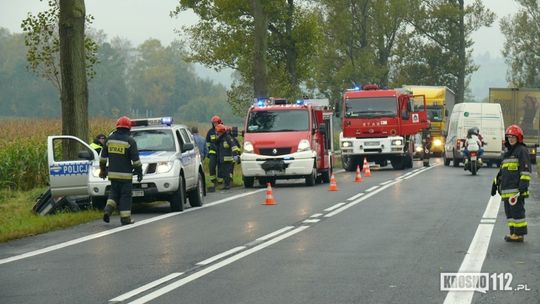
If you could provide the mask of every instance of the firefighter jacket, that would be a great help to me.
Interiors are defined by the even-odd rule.
[[[225,133],[218,137],[217,144],[217,149],[218,149],[217,153],[219,157],[219,162],[233,162],[234,157],[240,155],[240,150],[232,137],[229,133]]]
[[[129,130],[120,128],[111,135],[106,142],[102,151],[100,159],[100,166],[103,171],[108,161],[108,176],[110,180],[116,179],[117,180],[132,180],[133,172],[134,171],[142,173],[142,165],[140,160],[136,142],[130,135]]]
[[[510,147],[506,153],[502,162],[500,171],[493,181],[497,186],[499,192],[503,199],[512,197],[518,193],[524,197],[528,197],[529,194],[528,189],[531,178],[531,167],[527,149],[525,145],[521,143],[517,143],[514,147]]]
[[[212,155],[216,155],[217,151],[217,143],[218,137],[215,131],[215,129],[213,126],[207,133],[206,138],[206,142],[208,149],[208,156]]]

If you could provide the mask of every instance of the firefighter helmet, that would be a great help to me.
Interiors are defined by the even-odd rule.
[[[131,129],[132,122],[131,121],[127,116],[123,116],[118,119],[116,124],[116,128],[122,128]]]
[[[222,124],[222,121],[220,117],[216,115],[215,115],[211,118],[211,122],[213,123]]]
[[[523,141],[523,132],[521,128],[517,125],[511,125],[506,129],[505,134],[506,136],[511,135],[516,136],[519,143],[522,143]]]
[[[220,134],[224,134],[227,130],[227,127],[224,125],[220,123],[221,124],[218,124],[215,128],[216,133]]]

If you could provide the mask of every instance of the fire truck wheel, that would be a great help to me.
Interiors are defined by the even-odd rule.
[[[243,176],[243,181],[245,189],[246,188],[253,188],[254,184],[254,182],[255,178],[253,177],[249,177]]]
[[[350,172],[355,171],[356,168],[355,167],[356,161],[355,163],[355,158],[351,156],[342,156],[342,165],[345,170]]]

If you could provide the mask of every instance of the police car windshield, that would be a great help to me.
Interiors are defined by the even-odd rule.
[[[397,103],[395,98],[391,97],[372,97],[368,98],[347,99],[345,106],[345,117],[360,117],[364,118],[371,117],[393,117],[397,116]]]
[[[259,111],[250,112],[248,122],[247,133],[266,132],[280,132],[301,131],[305,131],[309,129],[309,114],[306,109],[299,110]]]
[[[136,142],[139,151],[176,151],[173,134],[171,130],[166,129],[162,130],[132,130],[131,134]]]

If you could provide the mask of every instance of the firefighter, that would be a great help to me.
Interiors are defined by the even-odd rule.
[[[110,191],[108,200],[104,210],[103,220],[108,223],[111,215],[114,210],[118,206],[121,224],[124,225],[135,223],[131,218],[132,192],[132,177],[134,172],[137,176],[138,183],[143,179],[142,167],[136,142],[130,135],[131,121],[127,116],[121,116],[116,123],[116,130],[105,143],[100,160],[100,170],[99,177],[104,179],[108,176],[111,183]],[[106,166],[108,161],[108,170]]]
[[[218,159],[216,143],[217,141],[217,137],[215,128],[218,124],[222,124],[222,121],[220,117],[215,114],[211,119],[212,126],[207,133],[206,138],[206,143],[208,148],[209,168],[210,177],[211,185],[208,190],[210,192],[215,192],[215,188],[217,184],[217,175]]]
[[[229,132],[227,132],[227,127],[222,124],[218,124],[215,128],[216,133],[218,137],[216,145],[217,147],[217,154],[219,157],[219,173],[222,178],[224,178],[224,185],[223,190],[227,190],[230,189],[234,162],[239,163],[239,149]]]
[[[90,147],[94,149],[99,155],[101,151],[106,140],[106,136],[103,134],[98,134],[90,145]]]
[[[525,207],[524,209],[525,200],[529,195],[528,189],[531,178],[531,166],[527,148],[523,142],[523,130],[517,125],[510,125],[505,132],[505,145],[507,149],[499,171],[493,182],[491,193],[492,197],[499,191],[503,200],[510,233],[503,238],[508,242],[523,242],[524,237],[527,233],[527,222],[525,218]]]

